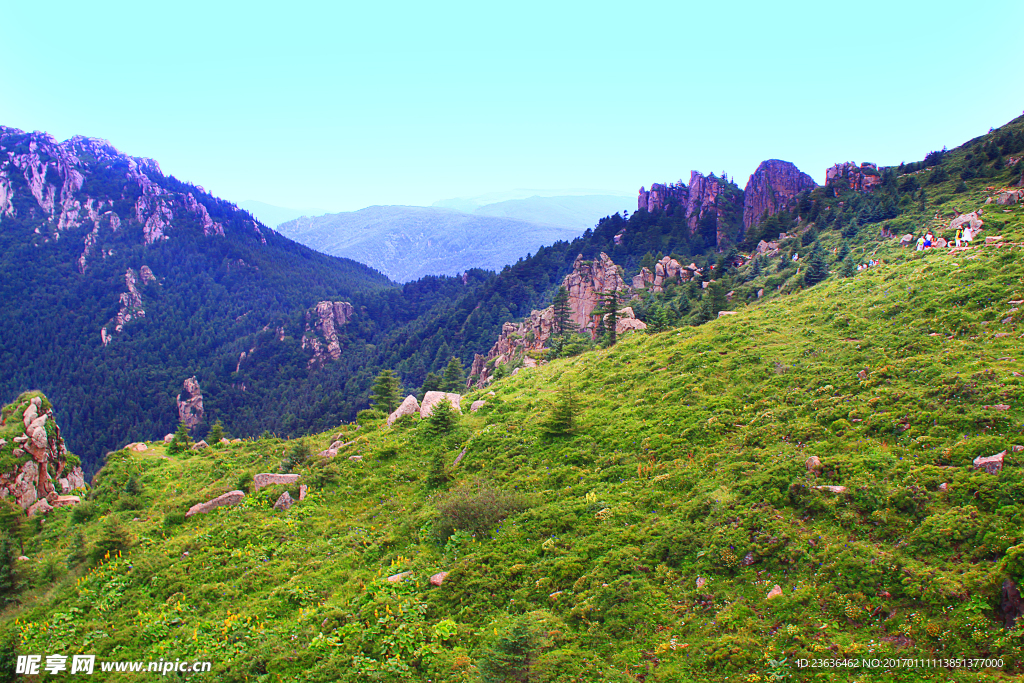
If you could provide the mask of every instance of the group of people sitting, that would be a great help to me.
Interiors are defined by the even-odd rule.
[[[970,224],[966,224],[966,227],[961,227],[956,230],[954,241],[947,245],[959,247],[964,246],[969,246],[974,237],[974,232]],[[930,230],[916,240],[916,250],[920,251],[937,246],[936,240]]]

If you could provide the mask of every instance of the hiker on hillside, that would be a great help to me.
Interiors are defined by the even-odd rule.
[[[930,231],[925,234],[924,248],[929,249],[932,247],[934,240],[932,233]]]
[[[969,222],[964,229],[962,238],[966,245],[966,246],[970,246],[970,244],[973,239],[973,230]]]
[[[922,235],[923,236],[919,237],[916,243],[916,251],[921,251],[924,249],[925,237]]]
[[[960,247],[963,234],[963,230],[960,228],[958,228],[955,235],[955,243],[956,247]]]

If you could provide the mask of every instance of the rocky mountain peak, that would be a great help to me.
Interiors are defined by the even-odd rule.
[[[784,209],[799,192],[817,187],[816,183],[808,174],[801,172],[793,163],[776,159],[771,159],[762,162],[750,177],[744,191],[743,223],[745,230],[758,223],[763,217],[773,215]]]
[[[641,187],[638,196],[638,210],[656,211],[661,210],[671,213],[682,210],[691,235],[700,229],[701,219],[712,213],[715,217],[715,245],[721,247],[725,241],[740,236],[733,234],[739,226],[732,226],[729,218],[734,209],[738,210],[742,203],[742,193],[729,191],[735,187],[724,178],[720,178],[712,174],[706,176],[698,171],[691,171],[689,186],[681,181],[667,185],[654,183],[649,191]]]
[[[874,187],[880,184],[882,179],[875,164],[867,162],[859,164],[855,162],[842,162],[833,166],[826,171],[826,185],[831,186],[837,183],[845,181],[853,191],[869,191]]]
[[[218,202],[200,188],[166,177],[154,159],[123,155],[106,140],[79,136],[60,143],[48,134],[39,132],[27,133],[13,128],[0,126],[0,219],[18,216],[42,221],[36,231],[40,242],[67,238],[82,242],[82,252],[78,259],[79,272],[84,273],[91,258],[107,256],[110,252],[102,247],[105,239],[129,225],[142,226],[142,242],[147,245],[169,239],[171,229],[197,226],[205,236],[224,236],[225,225],[211,216],[210,209]],[[258,224],[250,219],[249,227],[264,244],[265,239]]]

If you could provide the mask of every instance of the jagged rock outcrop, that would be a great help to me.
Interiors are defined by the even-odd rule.
[[[183,391],[176,397],[179,419],[191,430],[202,421],[204,414],[203,398],[197,378],[193,376],[185,380],[183,384]]]
[[[286,491],[279,496],[272,508],[277,511],[287,511],[294,503],[294,501],[288,492]]]
[[[0,499],[9,497],[23,509],[28,510],[41,501],[47,502],[35,508],[37,513],[45,513],[50,508],[77,503],[76,497],[63,497],[59,494],[86,487],[84,473],[78,465],[69,463],[69,454],[49,403],[42,395],[26,393],[4,409],[5,418],[0,424],[9,433],[13,426],[14,438],[0,440],[0,453],[14,458],[16,463],[9,471],[0,472]],[[60,488],[59,493],[54,482],[55,477]]]
[[[563,285],[568,290],[571,322],[580,331],[592,332],[597,324],[597,318],[592,314],[600,305],[600,295],[615,290],[627,290],[628,288],[622,277],[621,270],[605,253],[601,253],[599,259],[592,261],[585,261],[580,254],[574,262],[572,272],[564,278]]]
[[[563,283],[569,294],[570,320],[577,331],[587,333],[595,338],[600,317],[593,312],[600,306],[601,295],[614,289],[620,291],[620,301],[627,301],[633,290],[624,282],[619,267],[603,252],[596,261],[586,261],[579,255],[573,264],[573,271],[564,278]],[[526,354],[543,348],[553,333],[554,321],[553,307],[534,311],[524,321],[517,323],[505,322],[497,340],[487,355],[475,354],[467,386],[484,386],[490,381],[495,367],[508,363],[514,359],[523,361],[528,367],[537,363]],[[689,279],[698,271],[695,266],[685,267],[672,259],[664,258],[656,266],[663,274],[656,291],[660,291],[661,283],[667,282],[669,272],[682,279]],[[636,318],[631,306],[620,309],[616,329],[617,333],[646,329],[646,324]],[[652,287],[657,277],[651,276]],[[649,276],[651,271],[644,269]]]
[[[414,395],[408,395],[398,407],[387,417],[387,424],[390,426],[399,419],[404,416],[417,414],[420,410],[419,403]]]
[[[461,398],[460,394],[435,391],[427,391],[420,408],[420,414],[421,418],[427,418],[432,414],[434,407],[443,401],[448,401],[452,406],[455,411],[461,413],[461,408],[460,404]]]
[[[740,192],[726,192],[732,184],[723,178],[719,178],[713,174],[706,176],[697,171],[691,171],[689,186],[681,181],[670,185],[654,184],[648,192],[642,186],[638,195],[638,210],[664,210],[670,212],[683,211],[691,235],[698,231],[702,219],[710,212],[714,213],[715,221],[716,246],[721,247],[726,240],[740,238],[739,234],[730,234],[734,229],[727,217],[734,209],[738,211],[742,206],[742,197]]]
[[[18,209],[14,198],[20,193],[30,194],[34,201],[32,209],[41,213],[50,228],[39,232],[41,241],[55,240],[66,234],[74,234],[73,239],[81,239],[83,247],[77,266],[84,273],[90,260],[97,256],[106,257],[111,251],[102,247],[104,236],[120,230],[124,222],[131,221],[142,227],[143,242],[149,244],[169,238],[168,231],[172,226],[198,223],[205,236],[224,235],[224,226],[212,219],[206,204],[210,199],[200,187],[179,190],[176,185],[169,185],[155,160],[124,155],[104,140],[79,136],[60,142],[42,132],[26,133],[18,129],[0,126],[0,216],[16,216]],[[116,195],[97,197],[86,194],[88,178],[99,168],[103,169],[103,183],[106,188],[115,188]],[[124,199],[133,202],[130,210],[116,208]],[[265,243],[259,226],[253,221],[251,227]]]
[[[330,360],[337,360],[341,354],[341,330],[353,317],[355,310],[351,303],[342,301],[319,301],[313,310],[306,312],[306,327],[301,343],[303,349],[310,348],[314,353],[309,362],[310,367],[321,367]]]
[[[843,162],[833,166],[826,171],[826,186],[831,186],[844,179],[848,184],[850,189],[858,191],[869,191],[881,183],[882,179],[875,164],[864,162],[859,165],[854,162]]]
[[[146,314],[143,305],[143,299],[138,287],[138,277],[133,269],[127,268],[125,275],[125,281],[126,291],[119,295],[120,307],[114,319],[101,328],[101,340],[104,346],[108,345],[113,338],[114,333],[121,333],[126,325],[133,320],[144,318]],[[142,280],[144,284],[157,281],[151,270],[146,266],[142,266]],[[113,334],[110,330],[113,326]]]
[[[808,175],[802,172],[793,163],[776,159],[770,159],[762,162],[749,178],[744,190],[743,226],[747,229],[756,224],[765,216],[770,216],[782,211],[799,192],[817,187],[817,183]]]
[[[687,202],[689,193],[688,186],[680,180],[679,182],[667,185],[658,183],[653,183],[649,192],[641,186],[638,196],[638,210],[646,210],[652,212],[663,209],[671,203],[685,206]]]
[[[645,267],[632,280],[632,286],[633,290],[650,289],[654,292],[659,293],[663,291],[663,285],[675,279],[681,282],[687,282],[695,276],[701,277],[702,272],[693,262],[688,266],[683,266],[675,259],[664,257],[656,263],[654,273]]]

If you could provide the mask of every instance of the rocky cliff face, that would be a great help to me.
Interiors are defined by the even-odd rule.
[[[78,497],[62,495],[86,486],[84,475],[75,458],[67,452],[60,429],[55,420],[53,410],[46,398],[37,392],[30,392],[21,395],[14,403],[4,407],[0,424],[0,455],[5,463],[6,471],[0,471],[0,499],[9,498],[31,514],[44,513],[57,506],[78,503]]]
[[[664,209],[671,204],[686,205],[689,194],[688,186],[681,181],[667,185],[658,183],[652,184],[650,191],[640,188],[638,198],[638,210],[654,211]]]
[[[341,354],[341,328],[351,320],[356,309],[349,302],[320,301],[311,311],[306,312],[306,327],[301,343],[303,349],[310,348],[314,353],[309,362],[310,367],[321,367],[330,360],[337,360]]]
[[[816,182],[808,175],[802,172],[791,162],[773,159],[762,162],[750,177],[744,191],[743,223],[745,230],[758,223],[763,217],[773,215],[784,209],[799,192],[817,187]]]
[[[64,238],[82,241],[82,250],[78,259],[78,270],[84,274],[91,259],[106,257],[110,252],[102,246],[105,236],[132,227],[141,227],[142,241],[146,245],[170,238],[172,228],[189,225],[196,226],[207,236],[224,235],[224,225],[211,217],[206,202],[213,200],[200,188],[165,178],[156,160],[124,156],[104,140],[79,136],[60,143],[45,133],[26,133],[17,129],[0,126],[0,217],[28,214],[45,221],[46,229],[37,230],[41,242]],[[261,228],[252,220],[249,227],[263,241]]]
[[[183,391],[176,397],[179,418],[190,430],[197,426],[202,420],[204,415],[203,396],[197,379],[194,375],[183,382]]]
[[[570,320],[578,331],[590,334],[594,339],[599,318],[594,312],[600,305],[600,295],[613,290],[620,291],[623,301],[630,297],[632,290],[623,280],[620,268],[603,252],[597,260],[585,261],[580,254],[575,261],[572,272],[565,276],[563,283],[569,294]],[[471,379],[475,375],[477,386],[485,386],[491,379],[495,367],[520,359],[528,366],[535,364],[527,353],[544,349],[554,330],[554,312],[552,306],[542,310],[534,310],[529,317],[519,323],[505,322],[497,341],[486,355],[476,354],[470,372]],[[616,333],[646,329],[646,324],[637,319],[631,307],[625,307],[620,310]]]
[[[669,212],[682,211],[691,234],[697,232],[702,220],[710,213],[714,214],[716,227],[714,237],[717,247],[721,247],[726,240],[739,238],[739,234],[733,234],[738,226],[731,225],[730,215],[742,206],[742,193],[738,191],[729,191],[735,186],[713,174],[707,176],[692,170],[689,185],[681,182],[669,185],[654,184],[649,191],[641,187],[638,196],[638,210],[664,210]]]
[[[865,162],[859,165],[854,162],[844,162],[835,165],[826,171],[826,185],[831,186],[844,180],[851,189],[858,191],[869,191],[882,182],[876,164]]]

